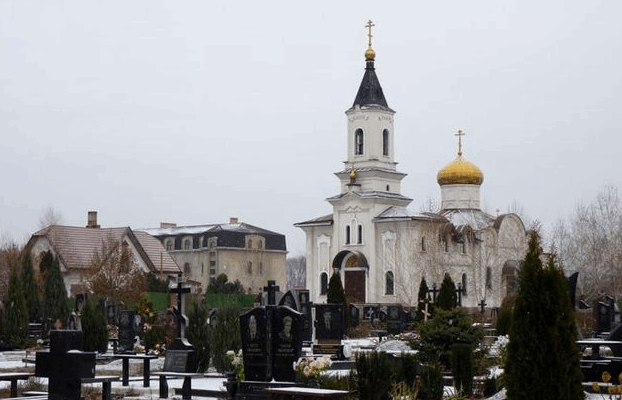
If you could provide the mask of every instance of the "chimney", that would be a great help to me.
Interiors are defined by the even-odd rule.
[[[97,224],[97,211],[88,211],[87,218],[87,223],[86,227],[89,228],[100,228],[100,225]]]
[[[166,222],[161,222],[160,224],[160,228],[164,229],[173,228],[177,226],[177,224],[176,223]]]
[[[230,217],[229,224],[238,224],[238,217]]]

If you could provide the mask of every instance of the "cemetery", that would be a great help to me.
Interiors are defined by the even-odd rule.
[[[224,302],[212,308],[194,297],[181,274],[168,286],[169,308],[157,314],[146,300],[133,309],[118,302],[93,303],[87,298],[76,299],[74,308],[65,321],[30,322],[24,332],[24,343],[37,343],[27,348],[15,346],[0,353],[0,397],[16,399],[116,399],[191,398],[252,400],[275,399],[495,399],[510,398],[514,354],[533,344],[537,350],[554,331],[558,342],[568,344],[555,350],[566,355],[566,377],[575,374],[580,393],[590,399],[622,391],[622,328],[618,304],[613,297],[604,295],[591,306],[583,300],[575,301],[577,275],[567,279],[561,274],[536,263],[532,275],[526,269],[524,285],[560,288],[560,292],[546,294],[551,304],[544,307],[541,300],[516,297],[512,308],[490,309],[483,300],[477,309],[460,307],[461,287],[446,276],[441,285],[421,283],[418,305],[348,303],[338,278],[329,291],[328,303],[314,304],[307,288],[283,289],[270,279],[251,307]],[[562,330],[548,322],[563,315],[573,316],[567,325],[577,327],[575,320],[594,320],[589,332]],[[519,319],[535,315],[540,309],[544,323]],[[93,320],[98,315],[104,334],[100,337]],[[528,363],[535,371],[539,361],[535,355]],[[528,344],[512,347],[523,335]],[[543,353],[545,365],[554,357]],[[506,318],[512,312],[509,328]],[[536,297],[543,289],[531,293]],[[526,296],[527,289],[518,294]]]

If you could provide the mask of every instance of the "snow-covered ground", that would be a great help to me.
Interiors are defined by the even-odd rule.
[[[147,399],[159,399],[157,377],[152,377],[149,388],[143,388],[143,379],[141,371],[142,361],[132,360],[129,387],[123,387],[120,382],[113,383],[113,393],[121,392],[136,397]],[[0,352],[0,372],[10,372],[26,368],[34,373],[34,365],[30,363],[26,364],[23,360],[26,356],[26,351],[11,351],[7,352]],[[206,378],[192,379],[192,388],[225,392],[224,384],[225,378],[216,374],[209,374]],[[96,367],[96,373],[110,375],[121,375],[121,360],[113,360],[106,363],[98,363]],[[182,387],[183,379],[168,379],[170,393],[169,397],[173,397],[174,390]],[[617,397],[604,394],[592,394],[586,393],[586,400],[613,400]],[[151,371],[162,370],[164,358],[151,361]],[[506,398],[504,389],[486,400],[502,400]],[[389,351],[401,349],[397,343],[382,343]],[[352,343],[353,347],[374,345],[370,342],[364,341]],[[453,387],[446,387],[444,392],[448,395],[453,393]],[[0,382],[0,388],[9,388],[9,382]],[[47,384],[47,378],[34,378],[43,384]],[[93,384],[95,390],[101,390],[100,384]],[[34,353],[30,352],[29,357],[34,359]],[[193,396],[193,398],[202,399],[199,397]]]

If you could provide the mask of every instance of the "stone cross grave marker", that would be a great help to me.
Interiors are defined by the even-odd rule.
[[[303,314],[302,331],[302,340],[308,342],[312,340],[313,331],[312,318],[312,310],[313,304],[310,300],[310,294],[309,290],[298,290],[298,303],[300,306],[299,311]]]
[[[276,285],[276,281],[272,280],[269,280],[267,286],[264,286],[263,291],[267,293],[267,305],[276,305],[276,292],[280,290],[279,286]]]
[[[50,351],[40,351],[36,353],[35,376],[48,378],[48,400],[81,400],[81,379],[94,377],[96,352],[83,352],[83,331],[69,330],[52,330],[50,334]]]
[[[190,288],[183,285],[182,274],[178,274],[177,285],[169,288],[169,293],[174,293],[177,295],[177,299],[176,320],[177,325],[176,334],[176,338],[180,339],[184,337],[184,328],[186,324],[187,317],[183,313],[183,305],[182,296],[185,294],[190,293]]]

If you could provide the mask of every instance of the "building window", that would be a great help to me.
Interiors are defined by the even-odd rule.
[[[185,251],[186,250],[192,249],[192,239],[190,238],[186,238],[188,239],[184,239],[184,243],[183,247]]]
[[[248,242],[248,248],[251,249],[252,249],[252,245],[253,243],[251,239],[249,239]]]
[[[216,247],[217,245],[217,237],[212,237],[208,239],[208,247],[211,248]]]
[[[466,273],[463,273],[462,276],[462,292],[464,296],[467,296],[467,277]]]
[[[349,225],[347,225],[346,228],[346,237],[345,244],[350,244],[350,238],[351,234],[350,230],[351,230]]]
[[[385,275],[385,295],[393,295],[394,293],[394,276],[392,271],[387,271]]]
[[[212,275],[212,276],[216,275],[216,269],[210,269],[210,275]]]
[[[449,252],[449,244],[447,239],[445,239],[447,238],[443,239],[443,244],[444,252]]]
[[[263,249],[263,242],[260,240],[258,243],[258,249],[261,249],[259,250]]]
[[[486,288],[488,289],[492,289],[492,274],[491,267],[487,267],[486,272]]]
[[[205,274],[204,273],[204,263],[201,263],[201,275]]]
[[[214,251],[210,251],[209,254],[210,258],[215,258],[216,254],[216,252]]]
[[[263,264],[261,261],[259,264],[259,275],[263,275]]]
[[[386,186],[386,190],[387,192],[390,191],[390,185],[387,184]]]
[[[208,238],[205,237],[201,238],[201,243],[202,241],[201,247],[207,247],[207,239]]]
[[[425,237],[422,237],[421,240],[421,251],[424,252],[426,251],[426,242]]]
[[[362,225],[359,224],[358,227],[358,238],[357,242],[358,244],[362,244],[363,242],[363,229]]]
[[[328,288],[328,275],[326,272],[322,272],[320,276],[320,294],[322,295],[326,295]]]
[[[463,254],[466,254],[466,241],[462,241],[461,244],[461,250]]]
[[[216,266],[216,261],[214,260],[210,260],[210,267]]]
[[[389,156],[389,131],[386,129],[384,129],[382,134],[383,152],[383,156]]]
[[[364,135],[363,130],[359,128],[355,132],[355,155],[362,155],[364,150]]]
[[[174,248],[174,239],[167,239],[166,242],[166,250],[168,251],[172,251]]]
[[[248,274],[252,274],[252,263],[250,260],[247,264],[247,272]]]
[[[184,266],[184,273],[190,273],[190,265],[189,263],[185,263]]]

